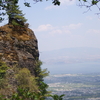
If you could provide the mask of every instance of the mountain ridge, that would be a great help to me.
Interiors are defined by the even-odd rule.
[[[77,47],[73,48],[67,48],[55,50],[49,51],[47,51],[40,53],[40,58],[43,62],[51,64],[49,63],[54,63],[52,64],[56,63],[56,64],[60,62],[65,63],[73,63],[82,62],[86,61],[84,62],[89,61],[100,61],[100,48],[86,47]]]

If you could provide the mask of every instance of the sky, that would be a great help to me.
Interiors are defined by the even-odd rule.
[[[79,2],[75,0],[61,0],[61,5],[59,6],[55,6],[52,4],[52,0],[44,1],[46,0],[44,0],[41,2],[36,3],[32,0],[31,5],[29,8],[24,6],[23,3],[24,0],[19,0],[20,9],[22,10],[25,15],[26,19],[28,19],[29,27],[30,28],[33,30],[38,40],[38,44],[39,50],[40,52],[44,51],[48,51],[58,49],[76,47],[93,47],[100,48],[100,16],[99,16],[95,13],[99,13],[99,11],[97,7],[95,6],[90,9],[92,10],[87,11],[88,9],[84,7],[79,7]],[[2,23],[0,23],[0,25],[3,25],[7,23],[7,17],[6,20]]]

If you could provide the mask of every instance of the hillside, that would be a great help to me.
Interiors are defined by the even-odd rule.
[[[35,65],[40,61],[38,61],[39,55],[37,39],[36,38],[33,31],[27,27],[25,26],[16,26],[9,24],[5,25],[0,27],[0,96],[2,95],[7,98],[10,98],[12,100],[11,97],[13,94],[18,92],[18,88],[25,89],[29,88],[27,89],[30,91],[39,91],[37,84],[37,82],[35,80],[36,77],[38,77],[39,73],[40,72],[36,71],[40,66]]]

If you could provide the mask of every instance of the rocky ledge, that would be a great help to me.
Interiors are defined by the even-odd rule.
[[[11,25],[5,25],[1,27],[0,28],[0,59],[5,62],[6,62],[6,64],[10,67],[17,66],[22,68],[24,67],[29,69],[34,76],[34,73],[35,63],[39,56],[38,45],[37,40],[35,36],[33,31],[30,29],[26,27],[15,26]]]

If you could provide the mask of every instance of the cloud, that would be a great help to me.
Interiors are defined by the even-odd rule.
[[[33,30],[38,32],[42,31],[48,31],[53,29],[53,26],[49,24],[45,24],[47,25],[41,25],[36,29]]]
[[[51,5],[49,6],[48,6],[44,9],[47,10],[54,9],[58,9],[58,6]]]
[[[56,29],[49,32],[49,35],[54,36],[56,36],[64,34],[70,34],[72,33],[68,30],[63,30],[62,28],[60,29]]]
[[[54,30],[53,30],[48,34],[62,34],[62,30],[58,29]]]
[[[56,9],[68,6],[73,5],[74,5],[76,0],[60,0],[61,3],[59,7],[57,6],[51,5],[46,7],[45,9],[47,10],[52,9]]]
[[[92,34],[96,34],[100,35],[100,30],[93,29],[89,29],[87,32],[87,33]]]
[[[75,0],[60,0],[62,6],[63,5],[71,5],[75,4]]]
[[[82,23],[78,23],[76,24],[71,24],[64,26],[54,26],[50,24],[42,25],[38,26],[38,28],[37,29],[33,29],[35,30],[33,31],[40,32],[46,31],[47,35],[48,33],[52,35],[56,35],[59,34],[57,35],[64,34],[71,34],[72,32],[71,31],[79,29],[82,25]]]
[[[82,25],[82,23],[77,23],[79,24],[72,24],[65,26],[62,27],[70,30],[71,30],[80,28]]]
[[[87,16],[86,19],[91,20],[93,20],[93,17],[91,16]]]

